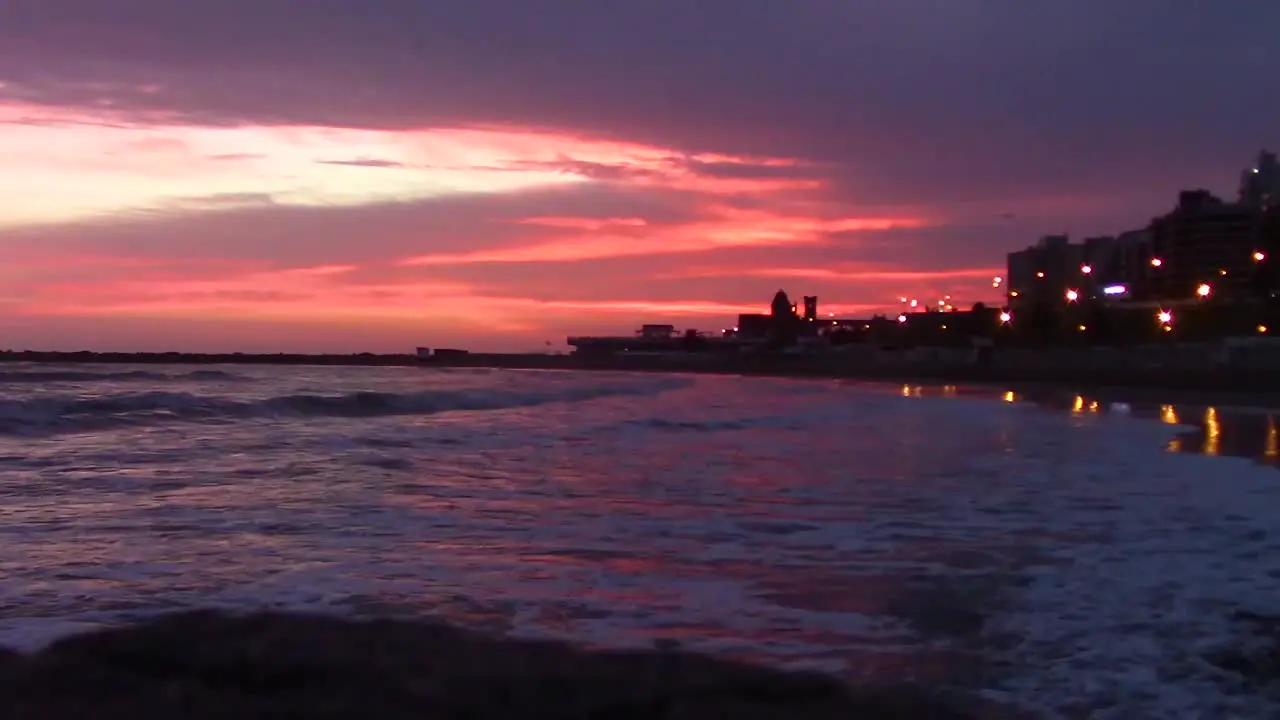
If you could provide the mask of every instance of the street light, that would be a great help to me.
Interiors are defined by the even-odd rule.
[[[1157,257],[1153,257],[1150,261],[1151,267],[1155,268],[1159,268],[1162,264],[1162,260]]]
[[[1086,275],[1091,274],[1092,270],[1091,266],[1087,264],[1083,264],[1080,269],[1081,273]]]
[[[1069,302],[1074,302],[1078,300],[1079,295],[1077,291],[1073,289],[1068,289],[1065,294],[1066,300]]]
[[[1156,316],[1158,321],[1162,324],[1166,326],[1171,324],[1173,317],[1172,312],[1165,310],[1160,310]]]
[[[1011,321],[1011,314],[1007,311],[1002,311],[999,316],[999,319],[1002,324],[1009,324]]]
[[[1037,278],[1042,279],[1045,277],[1045,273],[1043,271],[1039,271],[1035,274]]]
[[[1267,256],[1264,252],[1260,251],[1255,251],[1252,256],[1255,262],[1261,262],[1265,260]]]
[[[897,318],[898,323],[906,323],[908,317],[904,314],[900,314]]]
[[[1212,290],[1210,285],[1202,283],[1197,287],[1196,291],[1196,295],[1202,298],[1206,298],[1211,294]]]

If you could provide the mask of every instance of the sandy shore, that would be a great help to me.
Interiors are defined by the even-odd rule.
[[[823,675],[781,672],[672,650],[637,652],[585,652],[561,643],[503,640],[436,623],[385,620],[364,622],[284,614],[233,617],[213,612],[189,612],[165,617],[132,627],[99,631],[66,639],[34,655],[0,654],[0,713],[8,719],[268,718],[454,718],[514,720],[520,718],[597,718],[601,720],[711,718],[755,718],[939,720],[979,716],[920,688],[852,688]]]

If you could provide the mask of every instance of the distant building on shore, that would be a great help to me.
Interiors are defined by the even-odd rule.
[[[1043,236],[1037,244],[1020,251],[1008,254],[1006,283],[1009,308],[1016,311],[1041,304],[1062,303],[1069,289],[1079,284],[1081,268],[1084,264],[1084,245],[1070,243],[1069,236],[1064,234]]]
[[[1259,154],[1256,163],[1242,171],[1238,195],[1238,203],[1245,205],[1263,207],[1274,207],[1280,204],[1280,163],[1275,152],[1270,152],[1264,149]]]
[[[1241,298],[1250,295],[1258,257],[1262,216],[1261,206],[1243,202],[1227,203],[1204,189],[1181,191],[1176,207],[1170,212],[1151,221],[1150,228],[1150,254],[1146,278],[1141,287],[1142,295],[1154,299],[1179,299],[1196,297],[1198,291],[1218,297]]]

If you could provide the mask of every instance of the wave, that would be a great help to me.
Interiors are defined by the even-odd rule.
[[[0,383],[10,383],[14,384],[72,382],[77,383],[147,381],[159,382],[170,381],[241,381],[250,379],[243,376],[216,370],[200,370],[183,373],[166,373],[147,371],[95,372],[76,370],[36,370],[32,371],[0,371]]]
[[[520,408],[560,402],[579,402],[611,396],[649,396],[689,384],[685,381],[659,380],[639,383],[564,387],[533,387],[526,389],[457,389],[398,393],[384,392],[358,392],[330,395],[300,393],[259,399],[241,399],[176,392],[125,393],[98,397],[46,396],[21,400],[0,400],[0,435],[45,435],[171,422],[233,422],[238,420],[324,417],[339,418],[370,418],[409,415],[426,415],[451,411],[488,411]]]

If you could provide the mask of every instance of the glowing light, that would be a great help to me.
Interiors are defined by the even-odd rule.
[[[1092,267],[1087,264],[1081,266],[1080,270],[1082,274],[1086,274],[1087,275],[1092,273]]]
[[[1010,323],[1012,317],[1010,313],[1006,311],[1002,311],[999,316],[1000,323],[1006,324]]]
[[[1036,277],[1042,279],[1045,277],[1045,273],[1043,271],[1039,271],[1036,273]]]
[[[1074,302],[1078,300],[1079,295],[1077,291],[1073,289],[1068,289],[1065,294],[1066,300],[1069,302]]]
[[[992,281],[992,288],[996,288],[1000,287],[1003,282],[1003,278],[1000,276],[995,276]]]
[[[1264,448],[1264,458],[1274,461],[1280,454],[1280,433],[1278,433],[1276,424],[1272,415],[1268,415],[1267,420],[1267,426],[1265,443]]]
[[[1206,455],[1218,455],[1220,451],[1221,428],[1216,408],[1210,407],[1205,410],[1203,421],[1205,430],[1205,438],[1202,452]]]
[[[914,299],[910,300],[909,305],[912,309],[918,307],[919,303],[917,299]]]
[[[1127,286],[1118,284],[1105,287],[1101,291],[1106,295],[1122,295],[1127,293]]]
[[[1255,262],[1261,262],[1265,260],[1267,256],[1264,252],[1260,251],[1255,251],[1252,256]]]
[[[1160,411],[1160,420],[1166,424],[1177,425],[1181,423],[1175,409],[1174,406],[1166,404],[1161,406]]]
[[[1016,400],[1015,392],[1011,391],[1005,391],[1003,398],[1006,403],[1014,403]]]
[[[1072,414],[1078,414],[1084,411],[1085,401],[1083,397],[1077,394],[1074,399],[1072,409]]]
[[[1156,317],[1159,322],[1167,326],[1172,322],[1173,316],[1172,311],[1161,310],[1157,313]]]
[[[900,323],[906,323],[907,319],[907,318],[906,314],[900,314],[896,320]]]
[[[939,307],[945,307],[946,305],[946,301],[944,300],[939,300],[937,303]]]
[[[1087,326],[1082,324],[1078,326],[1078,330],[1082,332],[1087,330]]]
[[[1019,292],[1015,290],[1009,293],[1011,298],[1012,297],[1017,297],[1019,296]]]
[[[1260,323],[1256,328],[1257,333],[1262,334],[1266,334],[1268,331],[1268,327]]]
[[[1199,297],[1203,298],[1207,297],[1211,294],[1212,290],[1210,285],[1206,284],[1201,284],[1196,288],[1196,293]]]
[[[1157,257],[1153,257],[1150,261],[1150,265],[1154,268],[1158,268],[1162,266],[1162,260]]]

